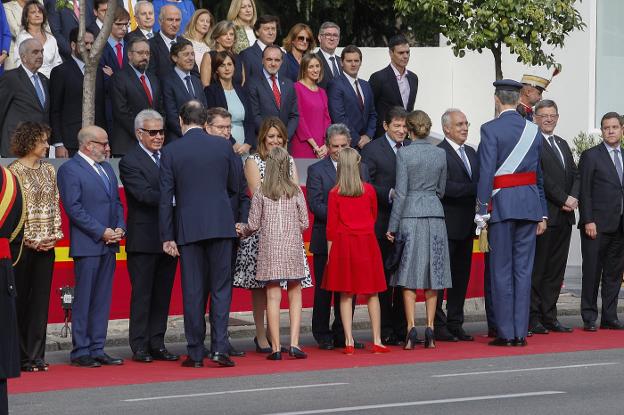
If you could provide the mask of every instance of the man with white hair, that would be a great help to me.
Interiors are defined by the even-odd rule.
[[[160,10],[158,18],[160,25],[160,31],[154,34],[154,36],[149,40],[151,55],[148,69],[156,74],[159,79],[163,79],[173,69],[173,64],[170,58],[170,50],[172,46],[183,38],[177,36],[181,23],[181,13],[179,9],[172,5],[165,5]]]
[[[155,22],[155,17],[153,4],[149,1],[145,0],[140,0],[134,4],[134,15],[137,24],[137,28],[128,33],[128,40],[133,37],[140,37],[148,40],[154,37],[154,33],[153,29]]]

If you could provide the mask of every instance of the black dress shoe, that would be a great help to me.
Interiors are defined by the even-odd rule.
[[[307,354],[300,349],[299,347],[291,346],[288,352],[289,356],[298,359],[305,359],[307,358]]]
[[[620,330],[624,330],[624,323],[622,323],[618,320],[612,320],[614,321],[606,322],[601,322],[600,327],[602,329]]]
[[[586,331],[591,332],[595,332],[597,331],[597,327],[595,323],[596,322],[586,322],[585,324],[584,322],[583,330]]]
[[[153,358],[147,351],[143,350],[138,350],[133,354],[132,359],[133,361],[145,363],[149,363],[153,362]]]
[[[256,348],[256,352],[259,353],[271,353],[272,351],[272,349],[269,344],[269,347],[261,347],[256,337],[255,336],[253,340]]]
[[[101,365],[102,364],[91,357],[87,355],[86,355],[73,359],[71,359],[71,365],[76,366],[88,368],[93,368],[100,367]]]
[[[386,337],[382,337],[382,344],[388,346],[388,345],[395,346],[399,346],[403,345],[403,343],[396,335],[392,334]],[[358,348],[357,346],[354,348]]]
[[[541,323],[535,323],[537,324],[531,326],[528,330],[534,334],[548,334],[549,332],[549,330],[544,327]]]
[[[488,332],[487,337],[490,338],[496,338],[498,337],[497,330],[496,328],[492,328],[488,327]]]
[[[434,330],[434,332],[435,340],[440,341],[453,342],[457,342],[460,340],[450,332],[447,328],[442,328],[444,329]]]
[[[203,361],[197,361],[193,360],[190,356],[186,356],[188,357],[182,362],[181,366],[186,367],[198,368],[202,368],[204,366]]]
[[[21,364],[21,371],[24,372],[35,372],[39,371],[38,367],[32,362],[28,361]]]
[[[333,350],[334,348],[334,346],[332,342],[330,341],[321,341],[319,344],[319,349],[324,350]]]
[[[526,338],[522,337],[519,337],[514,339],[514,346],[521,347],[527,346],[528,343],[527,342]]]
[[[449,332],[453,335],[460,341],[474,341],[474,337],[468,334],[460,327],[459,329],[451,330],[449,328]]]
[[[99,356],[95,356],[94,359],[98,362],[103,365],[122,365],[124,361],[120,358],[115,358],[110,356],[105,353]]]
[[[151,355],[152,356],[154,360],[167,361],[175,361],[179,360],[179,356],[175,354],[171,353],[165,348],[164,347],[157,350],[152,350]]]
[[[268,361],[269,360],[282,360],[282,357],[281,352],[277,351],[279,352],[274,352],[270,354],[266,357]]]
[[[211,357],[210,360],[216,363],[221,366],[226,367],[231,367],[235,366],[235,362],[232,360],[230,358],[227,354],[218,352],[214,352]]]
[[[48,371],[49,365],[50,364],[46,363],[43,359],[39,358],[37,359],[35,359],[32,363],[33,366],[37,368],[37,371]]]
[[[515,343],[513,339],[506,339],[498,337],[488,343],[489,345],[494,346],[509,347],[514,346],[514,342]]]
[[[564,326],[558,321],[556,321],[552,324],[544,324],[544,328],[545,327],[552,332],[566,333],[570,333],[573,332],[573,329],[569,327]]]

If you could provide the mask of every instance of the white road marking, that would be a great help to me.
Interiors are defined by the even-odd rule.
[[[454,398],[435,400],[407,402],[384,404],[369,405],[346,407],[331,408],[325,409],[275,413],[269,415],[300,415],[323,414],[345,412],[349,412],[380,409],[430,405],[452,403],[478,401],[518,398],[540,396],[562,394],[567,393],[562,391],[542,391],[538,392],[521,393],[513,394],[491,395],[458,398]]]
[[[136,402],[158,400],[173,399],[184,398],[201,397],[223,395],[257,392],[261,392],[281,390],[286,390],[310,388],[316,388],[338,386],[348,385],[348,383],[325,383],[323,384],[295,385],[291,386],[274,387],[250,389],[236,390],[202,393],[179,395],[158,396],[143,398],[126,399],[121,402]]]
[[[580,368],[600,366],[616,365],[620,363],[617,362],[607,362],[603,363],[592,363],[571,365],[561,366],[541,367],[531,368],[515,369],[501,370],[485,371],[471,372],[457,373],[447,374],[433,375],[430,377],[439,378],[455,377],[464,376],[480,375],[489,374],[512,373],[521,372],[554,370],[574,368]]]

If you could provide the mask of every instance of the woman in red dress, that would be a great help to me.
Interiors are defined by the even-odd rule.
[[[328,201],[327,237],[328,243],[328,263],[322,287],[326,290],[340,292],[340,309],[345,335],[345,354],[354,354],[354,341],[352,333],[352,303],[354,295],[366,295],[373,336],[373,353],[383,353],[391,351],[381,343],[380,315],[380,306],[377,294],[386,290],[386,285],[381,255],[374,231],[377,212],[376,194],[373,187],[360,179],[360,155],[355,149],[347,148],[340,152],[337,170],[337,186],[330,191]]]

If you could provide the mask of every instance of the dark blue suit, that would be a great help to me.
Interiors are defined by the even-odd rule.
[[[328,291],[321,288],[325,266],[327,262],[327,244],[326,231],[328,195],[331,189],[336,185],[337,173],[330,156],[313,164],[308,167],[306,184],[308,207],[314,215],[314,221],[309,250],[313,253],[315,284],[314,303],[312,321],[312,330],[315,340],[319,343],[327,342],[344,343],[344,333],[340,314],[339,299],[341,294]],[[368,168],[362,163],[360,167],[363,180],[369,181]],[[329,326],[332,297],[334,298],[334,321],[330,331]]]
[[[75,296],[72,312],[72,335],[73,349],[71,353],[72,360],[87,355],[93,357],[102,356],[106,337],[111,299],[112,281],[115,268],[115,255],[119,250],[119,244],[106,245],[102,238],[106,228],[120,228],[125,229],[123,208],[119,199],[117,178],[111,166],[106,162],[101,163],[110,183],[108,189],[96,171],[78,152],[74,157],[62,165],[58,171],[58,185],[61,199],[70,222],[70,255],[74,260],[75,284]]]
[[[102,73],[104,81],[105,105],[105,111],[107,127],[106,129],[109,133],[113,132],[113,106],[112,99],[113,81],[111,80],[112,76],[109,76],[102,71],[105,65],[111,68],[114,74],[122,71],[123,68],[119,66],[115,50],[110,45],[107,41],[103,49],[99,64],[98,70],[103,72]],[[123,56],[123,67],[125,68],[128,64],[126,48],[127,44],[124,40],[123,46],[124,45],[122,52]]]
[[[499,337],[504,339],[525,338],[528,331],[531,279],[535,251],[536,223],[547,217],[547,208],[543,188],[540,160],[542,136],[537,130],[528,150],[513,173],[535,172],[537,179],[536,184],[502,188],[496,195],[492,196],[495,172],[508,157],[518,142],[528,122],[515,110],[504,111],[497,119],[485,123],[481,128],[481,142],[479,148],[480,175],[477,191],[477,201],[478,213],[484,215],[489,207],[491,211],[491,217],[489,221],[489,241],[492,248],[489,256],[491,280],[492,300]]]
[[[373,92],[368,82],[358,78],[359,85],[364,101],[364,107],[361,111],[359,101],[353,86],[344,74],[331,80],[328,85],[327,90],[329,111],[331,119],[333,123],[343,123],[348,126],[352,137],[351,146],[356,148],[361,135],[366,135],[372,139],[375,137],[375,133],[377,118],[374,102]]]
[[[263,52],[257,42],[239,53],[239,58],[241,59],[245,73],[246,82],[257,77],[258,79],[263,78],[263,67],[262,58]],[[285,61],[286,57],[285,53],[282,53],[282,57],[283,61],[278,73],[279,77],[283,77],[288,78],[287,73],[287,64]]]
[[[181,256],[182,286],[184,307],[184,323],[188,354],[193,361],[201,361],[204,356],[204,344],[206,328],[204,317],[207,293],[210,293],[210,303],[211,347],[212,352],[229,353],[227,331],[232,289],[231,268],[232,240],[237,237],[230,198],[240,187],[239,169],[230,143],[222,138],[207,135],[199,126],[186,132],[182,138],[167,145],[162,151],[160,183],[161,194],[159,216],[161,242],[176,240]],[[172,202],[174,195],[176,204],[174,209]]]
[[[189,92],[185,83],[173,68],[161,81],[163,96],[163,103],[165,115],[167,134],[167,142],[180,138],[182,135],[179,122],[179,110],[181,106],[191,100],[197,99],[206,107],[206,99],[203,90],[203,86],[199,78],[192,73],[190,74],[194,95]]]
[[[72,8],[63,7],[57,8],[56,1],[50,0],[44,2],[48,17],[48,22],[53,35],[57,42],[60,53],[64,60],[71,60],[71,51],[69,39],[69,35],[72,29],[77,28],[79,23],[77,18]],[[87,0],[86,5],[87,9],[85,15],[87,29],[90,25],[95,23],[95,17],[93,13],[93,1]],[[95,32],[93,36],[98,36]],[[70,6],[73,4],[69,1]]]

